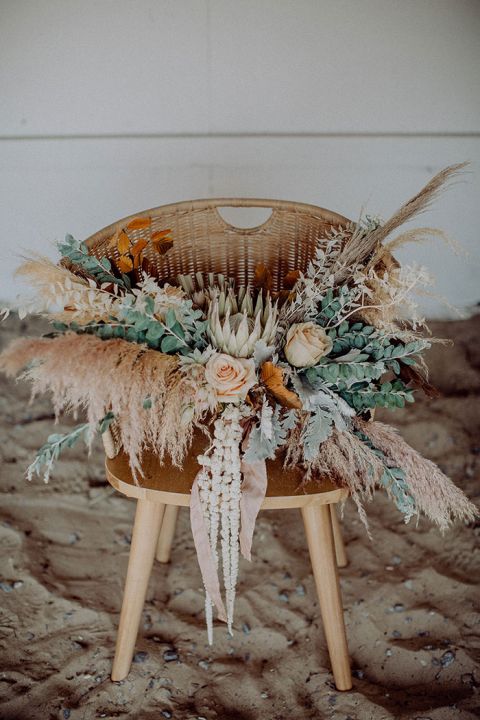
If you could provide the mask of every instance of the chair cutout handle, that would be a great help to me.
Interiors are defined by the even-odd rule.
[[[257,230],[268,225],[272,219],[275,211],[269,207],[247,206],[236,207],[234,206],[217,206],[215,209],[218,217],[230,230],[248,231]]]

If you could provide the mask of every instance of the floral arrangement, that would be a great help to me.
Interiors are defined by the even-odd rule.
[[[12,375],[20,373],[32,383],[33,393],[51,392],[57,416],[65,411],[86,410],[87,420],[66,435],[52,434],[28,468],[28,477],[43,474],[46,482],[61,451],[83,437],[89,445],[96,431],[113,437],[128,455],[134,478],[141,483],[143,450],[152,448],[160,458],[181,466],[195,432],[205,432],[205,451],[198,457],[199,471],[192,488],[191,522],[206,591],[206,616],[210,642],[214,606],[231,631],[240,550],[249,559],[255,520],[267,488],[266,459],[283,458],[284,467],[302,467],[306,480],[326,478],[348,489],[366,525],[364,501],[371,499],[376,488],[384,489],[407,520],[423,512],[443,529],[456,519],[471,520],[477,511],[457,487],[433,464],[407,445],[393,429],[371,418],[376,407],[399,408],[413,402],[418,389],[433,394],[422,355],[432,341],[425,333],[425,323],[417,314],[412,292],[430,282],[424,268],[400,266],[391,253],[399,244],[442,233],[428,228],[410,230],[388,241],[393,231],[424,209],[446,181],[463,166],[454,166],[444,170],[385,223],[370,217],[333,229],[317,240],[316,252],[305,271],[290,268],[280,289],[273,290],[271,270],[258,264],[251,285],[238,287],[233,279],[216,273],[180,275],[174,280],[155,276],[146,252],[169,253],[176,239],[168,228],[153,233],[149,217],[137,217],[115,232],[110,241],[111,257],[98,257],[70,235],[57,246],[62,257],[58,265],[42,257],[28,257],[18,270],[38,291],[19,310],[20,315],[40,312],[53,322],[52,332],[41,338],[20,338],[0,355],[0,368]],[[225,593],[223,600],[218,577],[221,556]],[[148,235],[139,240],[135,232],[141,228]]]

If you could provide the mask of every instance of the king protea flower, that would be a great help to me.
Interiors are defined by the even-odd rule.
[[[249,288],[244,293],[241,302],[231,292],[226,295],[222,292],[211,300],[208,313],[208,326],[207,330],[212,344],[221,351],[234,357],[251,357],[254,352],[256,341],[263,340],[268,346],[274,339],[277,331],[278,315],[277,306],[272,304],[270,297],[263,298],[263,294],[259,292],[254,305]]]

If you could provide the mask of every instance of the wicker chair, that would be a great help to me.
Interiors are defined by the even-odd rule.
[[[234,278],[238,285],[245,285],[252,281],[257,266],[262,262],[272,270],[273,290],[278,290],[288,272],[295,269],[305,270],[315,251],[317,240],[333,228],[346,225],[349,221],[336,213],[307,204],[276,200],[222,198],[182,202],[152,209],[118,221],[93,235],[86,242],[91,252],[99,258],[117,253],[110,240],[117,231],[125,228],[133,218],[143,218],[150,221],[133,223],[127,234],[134,240],[148,239],[156,232],[171,227],[174,244],[163,256],[151,250],[149,245],[145,250],[149,271],[162,281],[175,281],[177,275],[213,272]],[[140,486],[134,482],[126,455],[120,448],[114,431],[104,436],[107,479],[119,491],[138,500],[112,676],[113,680],[122,680],[129,672],[148,583],[155,556],[162,562],[168,562],[179,507],[189,505],[191,487],[198,470],[196,456],[204,449],[198,436],[181,470],[160,463],[153,453],[145,452],[142,463],[143,477]],[[297,489],[301,476],[300,470],[286,473],[280,461],[269,461],[267,465],[268,489],[262,509],[300,508],[302,512],[335,683],[340,691],[352,687],[337,567],[347,564],[334,504],[345,499],[348,493],[329,482],[310,484],[300,494]],[[235,227],[224,220],[219,211],[223,207],[271,208],[271,216],[261,225],[248,228]]]

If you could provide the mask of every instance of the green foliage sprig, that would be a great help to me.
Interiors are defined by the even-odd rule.
[[[171,307],[167,311],[163,320],[154,315],[154,298],[146,296],[144,300],[144,309],[137,309],[134,300],[130,297],[126,298],[119,318],[111,316],[107,322],[96,323],[92,322],[85,325],[81,325],[75,322],[68,324],[57,322],[53,323],[55,329],[60,332],[71,330],[77,333],[87,333],[97,335],[103,339],[120,338],[140,344],[145,344],[151,349],[155,349],[167,354],[181,353],[185,355],[190,353],[193,348],[204,348],[206,343],[206,321],[201,321],[202,311],[192,307],[191,301],[186,301],[175,310]]]
[[[408,388],[401,380],[397,379],[392,382],[385,382],[380,385],[357,383],[351,386],[349,390],[342,390],[338,393],[346,402],[358,412],[362,412],[368,409],[373,409],[377,407],[392,409],[404,407],[406,403],[414,403],[413,390]]]
[[[42,475],[45,483],[49,481],[50,474],[54,464],[65,449],[73,447],[79,439],[83,439],[87,445],[89,445],[95,432],[90,423],[84,423],[75,427],[69,432],[65,434],[51,434],[44,445],[38,449],[34,460],[27,470],[27,479],[31,480],[34,474],[38,476]],[[103,418],[96,429],[97,432],[101,434],[105,432],[113,421],[114,417],[113,413],[109,412]]]
[[[131,286],[130,280],[127,275],[122,274],[120,278],[114,275],[111,261],[106,257],[99,259],[96,256],[89,254],[88,249],[85,243],[76,239],[72,235],[67,234],[64,241],[57,242],[57,246],[63,258],[67,259],[75,265],[81,268],[86,274],[90,276],[100,285],[105,283],[109,283],[117,285],[125,290],[129,290]]]
[[[427,349],[431,344],[426,340],[420,339],[406,343],[403,343],[393,335],[377,329],[362,322],[351,323],[344,321],[336,328],[329,329],[327,334],[333,341],[333,347],[329,359],[336,358],[345,354],[352,349],[360,350],[367,355],[375,360],[382,360],[399,374],[399,363],[402,362],[407,365],[412,365],[416,363],[415,356]]]
[[[404,471],[396,467],[390,467],[384,454],[374,446],[369,437],[360,431],[354,431],[354,433],[382,462],[384,469],[380,482],[389,495],[394,501],[396,506],[404,516],[405,522],[408,522],[413,516],[417,514],[417,509],[415,501],[410,492]]]
[[[339,288],[329,288],[320,302],[318,306],[318,314],[315,322],[325,328],[330,322],[335,320],[344,307],[351,302],[351,297],[352,293],[351,289],[346,286],[342,286]]]
[[[297,420],[295,411],[289,411],[282,415],[282,408],[276,403],[272,411],[269,415],[268,430],[264,427],[265,423],[261,418],[260,422],[252,427],[248,437],[248,441],[244,457],[245,462],[250,463],[268,459],[273,459],[278,448],[284,444],[289,431],[295,427]]]
[[[305,376],[313,388],[325,384],[338,394],[352,407],[358,412],[377,407],[393,408],[404,407],[406,403],[414,401],[413,391],[398,377],[390,381],[380,381],[390,372],[398,376],[401,372],[401,365],[416,365],[420,353],[430,345],[426,340],[419,340],[403,343],[391,335],[361,322],[350,323],[346,321],[327,332],[334,344],[331,353],[323,358],[319,364],[304,371]]]
[[[300,437],[300,441],[303,445],[303,452],[304,458],[307,462],[313,460],[318,454],[320,450],[320,445],[329,438],[333,431],[333,419],[331,414],[328,410],[318,407],[310,412],[310,414],[305,424]]]

